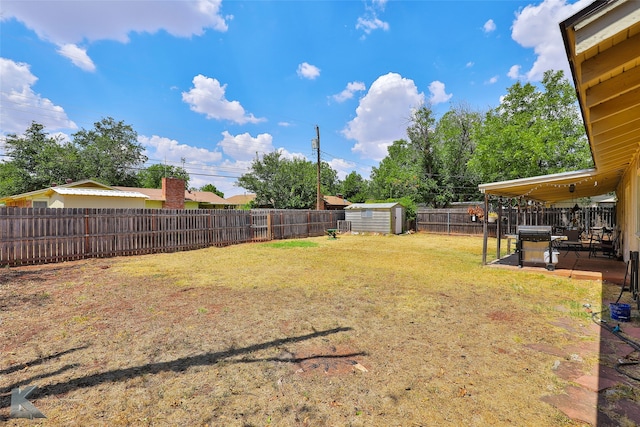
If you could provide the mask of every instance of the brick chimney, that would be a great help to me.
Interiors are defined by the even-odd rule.
[[[163,208],[166,209],[184,209],[185,191],[185,184],[184,180],[175,178],[162,178],[162,195],[165,201]]]

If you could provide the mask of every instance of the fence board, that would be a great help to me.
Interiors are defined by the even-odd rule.
[[[57,262],[87,258],[133,255],[190,250],[214,246],[224,246],[248,242],[324,235],[327,228],[336,228],[337,220],[344,220],[344,211],[247,210],[180,210],[146,209],[94,209],[68,208],[64,209],[0,207],[0,266]]]

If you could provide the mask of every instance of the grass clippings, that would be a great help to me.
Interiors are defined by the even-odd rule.
[[[558,357],[530,349],[532,344],[559,348],[576,340],[595,341],[598,336],[582,313],[582,303],[600,304],[600,284],[526,272],[481,267],[481,238],[415,234],[404,236],[341,235],[336,241],[323,237],[265,244],[249,244],[187,252],[4,269],[0,270],[1,350],[0,418],[12,425],[22,425],[20,420],[8,419],[10,390],[32,384],[40,387],[28,399],[47,416],[42,425],[98,425],[321,426],[499,425],[579,426],[540,398],[562,392],[565,383],[551,370]],[[587,372],[598,361],[584,356],[581,367]]]

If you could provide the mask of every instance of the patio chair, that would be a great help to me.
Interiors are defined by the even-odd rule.
[[[579,252],[582,248],[581,230],[565,230],[564,234],[568,239],[561,241],[560,248],[566,249],[565,256],[572,250],[575,252],[576,257],[580,256]]]
[[[616,253],[617,243],[618,237],[613,238],[613,236],[605,231],[606,232],[599,232],[593,233],[590,239],[589,250],[589,257],[593,256],[597,256],[598,251],[602,252],[602,255],[610,258],[615,257]],[[605,238],[605,234],[606,234],[608,238]]]

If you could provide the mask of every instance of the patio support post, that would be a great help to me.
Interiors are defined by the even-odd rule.
[[[482,264],[485,265],[487,264],[487,250],[488,228],[487,222],[488,212],[488,194],[485,193],[484,208],[485,213],[483,217],[483,247]]]
[[[496,259],[500,259],[501,249],[501,233],[502,211],[502,199],[498,197],[498,213],[497,211],[498,216],[496,224],[496,228],[497,248],[497,252]]]

